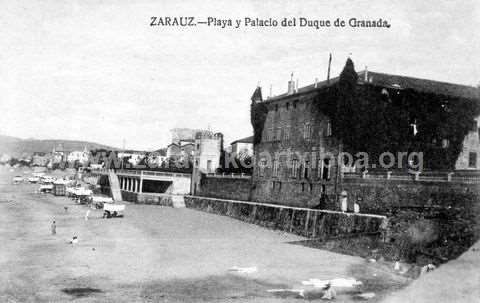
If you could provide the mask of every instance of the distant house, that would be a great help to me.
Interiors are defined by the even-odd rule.
[[[127,151],[119,152],[117,156],[117,157],[121,159],[124,158],[128,158],[127,162],[134,166],[138,165],[146,156],[145,152],[135,151],[129,150],[131,151]]]
[[[219,132],[215,133],[208,131],[204,131],[202,132],[197,132],[195,142],[194,156],[191,189],[192,193],[195,193],[200,188],[201,178],[202,174],[214,173],[220,166],[220,160],[222,152],[223,140],[223,134]]]
[[[71,151],[67,156],[67,161],[70,163],[74,163],[78,161],[79,163],[84,164],[88,162],[90,154],[90,153],[85,145],[84,150],[80,151],[80,150],[75,151]]]
[[[167,146],[166,157],[170,159],[183,161],[184,160],[191,160],[193,157],[195,146],[193,141],[187,140],[183,140],[177,143],[171,143],[171,144]]]
[[[179,144],[175,143],[172,143],[167,146],[166,157],[168,158],[172,158],[180,155],[180,148]]]
[[[148,165],[154,167],[158,167],[163,165],[167,160],[166,153],[166,149],[160,149],[153,152],[149,153],[148,152],[147,161]]]
[[[44,167],[47,166],[48,163],[50,159],[49,155],[43,152],[34,152],[32,158],[32,166],[40,166]]]
[[[57,164],[58,164],[66,160],[65,154],[66,154],[62,143],[60,143],[55,146],[54,147],[51,154],[51,159],[50,165]]]
[[[244,156],[252,156],[253,154],[253,136],[249,136],[241,139],[236,140],[231,143],[231,154],[239,156],[239,157]]]

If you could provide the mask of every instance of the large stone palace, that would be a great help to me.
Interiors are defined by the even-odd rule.
[[[296,87],[293,78],[288,83],[288,89],[286,93],[264,99],[260,87],[256,88],[251,98],[253,111],[261,103],[266,115],[260,121],[254,117],[256,113],[252,113],[252,124],[260,131],[254,140],[255,165],[252,180],[251,199],[258,202],[277,203],[298,206],[314,206],[322,203],[321,208],[328,207],[328,203],[335,203],[340,187],[342,173],[346,168],[336,160],[343,147],[332,128],[332,117],[321,111],[317,103],[322,101],[329,89],[339,84],[339,77],[337,77],[300,88]],[[420,94],[426,98],[437,98],[441,100],[465,100],[479,103],[479,89],[474,87],[374,72],[365,70],[358,73],[357,90],[372,90],[374,94],[391,95],[400,95],[409,92]],[[455,170],[480,170],[478,158],[480,151],[480,129],[478,125],[479,118],[477,115],[471,122],[471,128],[463,139],[463,143],[456,159],[450,160]],[[420,146],[428,149],[429,153],[437,155],[447,151],[451,140],[447,135],[443,137],[429,136],[426,132],[422,133],[426,126],[412,118],[409,122],[411,142],[424,141]]]

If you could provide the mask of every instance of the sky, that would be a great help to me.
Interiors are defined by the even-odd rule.
[[[124,144],[127,149],[154,150],[165,146],[171,142],[170,129],[177,127],[208,129],[224,133],[227,143],[253,134],[250,119],[250,97],[259,83],[265,95],[276,95],[286,92],[291,72],[301,87],[326,78],[329,53],[332,53],[331,75],[337,76],[350,55],[358,72],[368,66],[368,70],[470,85],[480,84],[480,33],[480,4],[479,0],[463,1],[306,1],[135,1],[90,1],[86,0],[60,1],[20,1],[0,0],[0,134],[25,138],[85,140],[120,147]],[[209,17],[224,19],[251,18],[273,18],[280,21],[284,18],[301,17],[317,20],[330,20],[355,18],[368,20],[387,19],[391,28],[359,28],[257,27],[224,28],[202,25],[191,27],[150,27],[151,16],[164,17],[192,16],[201,21]]]

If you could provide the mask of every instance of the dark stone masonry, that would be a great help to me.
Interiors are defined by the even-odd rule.
[[[201,180],[201,184],[197,191],[196,195],[200,196],[204,196],[216,198],[225,199],[248,201],[250,197],[251,183],[251,178],[233,178],[228,176],[224,177],[211,177],[203,175]]]

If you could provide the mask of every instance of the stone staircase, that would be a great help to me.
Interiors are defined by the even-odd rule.
[[[172,203],[173,208],[185,208],[185,204],[184,197],[183,195],[171,195]]]
[[[122,197],[120,189],[120,185],[119,180],[117,176],[113,170],[110,170],[108,173],[109,182],[113,200],[116,201],[122,201]]]

